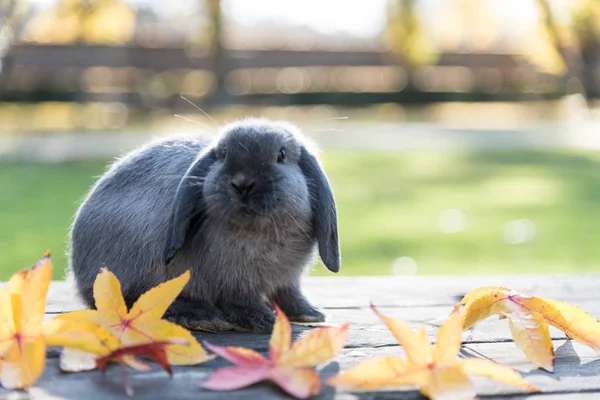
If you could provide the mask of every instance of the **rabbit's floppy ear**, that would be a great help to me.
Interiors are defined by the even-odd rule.
[[[177,251],[182,247],[191,228],[193,219],[201,222],[205,215],[206,205],[202,193],[202,185],[197,183],[202,181],[206,176],[210,167],[216,160],[216,154],[213,148],[199,156],[188,169],[179,183],[171,209],[170,223],[167,229],[167,238],[164,251],[164,262],[167,264],[173,259]]]
[[[319,163],[315,156],[302,146],[298,164],[306,179],[309,191],[311,208],[313,214],[315,234],[317,239],[320,256],[326,266],[331,272],[339,272],[341,262],[339,246],[336,205],[332,190],[328,180]]]

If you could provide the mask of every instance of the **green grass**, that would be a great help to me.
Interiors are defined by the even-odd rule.
[[[401,257],[409,257],[415,261],[417,274],[600,272],[600,154],[591,152],[496,152],[474,153],[439,152],[399,153],[329,152],[325,154],[324,162],[334,188],[338,204],[343,260],[342,274],[351,275],[390,274],[403,272],[402,264],[394,268],[394,261]],[[54,165],[0,164],[0,279],[6,279],[12,272],[30,265],[49,247],[56,267],[55,278],[60,278],[66,264],[65,251],[67,230],[77,206],[94,180],[105,168],[103,161]],[[506,244],[504,232],[507,221],[529,219],[535,226],[535,234],[527,243]],[[439,227],[440,214],[453,207],[461,210],[467,221],[458,233],[444,233]],[[318,265],[312,273],[320,275],[330,274]]]

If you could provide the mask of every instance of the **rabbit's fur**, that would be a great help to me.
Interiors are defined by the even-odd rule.
[[[71,232],[70,264],[80,294],[89,307],[94,307],[93,284],[100,267],[106,267],[119,277],[128,307],[147,290],[190,269],[192,277],[181,294],[165,314],[167,318],[190,329],[214,331],[231,330],[254,332],[269,332],[274,322],[272,302],[279,305],[292,321],[305,322],[324,321],[324,316],[305,299],[299,286],[303,270],[312,260],[317,244],[324,264],[335,273],[340,266],[336,208],[331,188],[318,160],[297,128],[290,124],[262,119],[245,119],[225,126],[217,140],[209,141],[199,136],[167,139],[144,146],[114,163],[93,187],[78,211]]]

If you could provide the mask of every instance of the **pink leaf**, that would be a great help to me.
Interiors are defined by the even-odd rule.
[[[246,367],[254,366],[258,367],[263,366],[269,366],[273,364],[270,361],[266,359],[259,353],[251,349],[240,347],[223,347],[211,344],[205,341],[204,345],[214,353],[239,366]]]
[[[226,368],[223,368],[217,371],[206,381],[202,385],[202,387],[210,390],[221,391],[235,390],[246,387],[269,378],[271,367],[230,367]]]
[[[289,394],[297,398],[304,399],[319,393],[320,387],[320,378],[316,371],[311,368],[277,368],[271,370],[271,374],[270,378]]]

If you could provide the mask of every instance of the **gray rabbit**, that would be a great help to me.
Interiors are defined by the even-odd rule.
[[[80,295],[89,307],[94,307],[93,284],[100,267],[107,267],[119,278],[128,307],[145,291],[190,269],[192,278],[164,316],[168,319],[192,330],[219,331],[269,332],[274,324],[273,302],[279,305],[292,322],[324,322],[324,315],[307,301],[300,288],[300,279],[304,269],[312,260],[317,246],[324,264],[332,272],[339,272],[340,260],[336,206],[331,187],[319,161],[298,129],[291,124],[251,118],[225,125],[217,140],[210,141],[199,136],[166,139],[144,146],[114,163],[93,187],[76,214],[71,232],[70,264]]]

